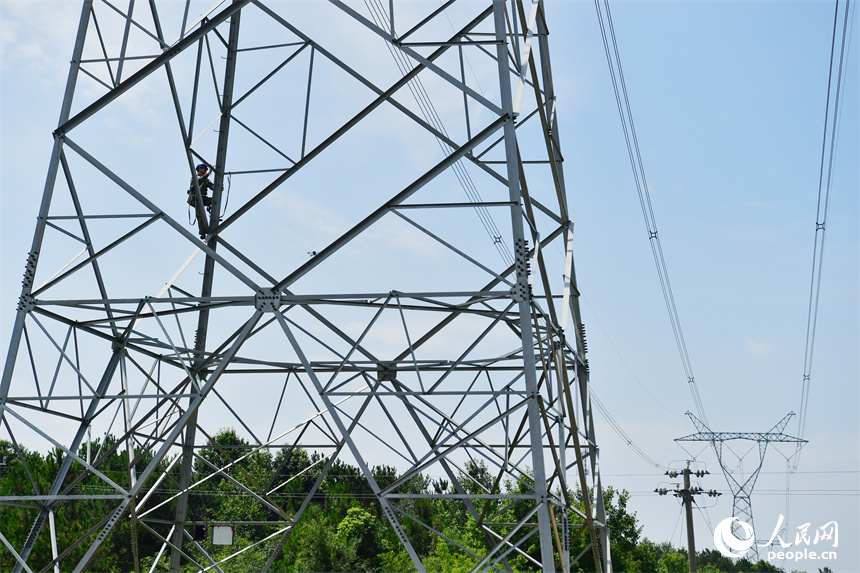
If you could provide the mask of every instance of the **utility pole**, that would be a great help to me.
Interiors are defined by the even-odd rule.
[[[674,489],[673,495],[682,499],[685,507],[687,534],[689,569],[689,573],[696,573],[697,569],[692,507],[693,501],[693,496],[701,494],[706,494],[711,497],[722,495],[714,490],[705,491],[700,487],[692,487],[690,481],[691,474],[701,477],[710,473],[704,470],[694,471],[690,469],[690,461],[687,461],[687,467],[681,470],[680,472],[671,470],[664,473],[673,479],[679,475],[683,475],[684,484],[683,489]],[[661,495],[666,495],[670,490],[663,488],[659,488],[654,490]]]

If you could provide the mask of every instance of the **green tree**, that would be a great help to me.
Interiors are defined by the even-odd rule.
[[[687,573],[689,569],[688,555],[686,551],[675,549],[664,554],[660,557],[657,568],[657,573]]]

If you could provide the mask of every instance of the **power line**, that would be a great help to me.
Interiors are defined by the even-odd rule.
[[[845,69],[844,63],[846,54],[847,27],[849,19],[850,0],[846,0],[844,11],[835,92],[833,99],[833,110],[831,115],[831,88],[833,84],[834,61],[837,39],[839,12],[839,0],[835,5],[826,101],[819,176],[818,195],[809,303],[807,317],[807,330],[805,346],[801,400],[798,421],[798,436],[802,438],[805,432],[808,409],[808,403],[819,302],[825,242],[826,221],[830,203],[830,197],[837,141],[839,108],[842,92],[842,82]],[[799,447],[792,467],[796,469],[799,462]]]
[[[484,202],[477,187],[466,169],[462,160],[458,160],[452,164],[452,170],[470,201],[475,203],[475,210],[482,224],[505,264],[510,266],[514,264],[513,257],[502,234],[489,211],[482,203]],[[406,83],[426,121],[432,125],[437,131],[447,137],[448,133],[420,77],[416,76]],[[404,76],[413,70],[414,66],[406,57],[401,50],[396,49],[386,40],[385,44],[400,72]],[[385,29],[386,25],[385,9],[382,5],[380,0],[365,0],[365,4],[369,11],[376,25],[381,29]],[[437,135],[436,140],[445,156],[449,156],[453,150]]]
[[[624,431],[611,415],[596,395],[592,389],[591,396],[592,402],[600,413],[602,414],[611,427],[640,458],[656,468],[665,469],[669,468],[660,464],[647,455]]]
[[[669,278],[667,267],[657,229],[656,221],[645,174],[622,68],[620,55],[614,31],[608,0],[603,0],[603,10],[599,0],[594,0],[616,101],[636,187],[660,283],[676,343],[696,410],[701,420],[708,424],[702,401],[697,388]],[[605,24],[603,11],[605,9]]]

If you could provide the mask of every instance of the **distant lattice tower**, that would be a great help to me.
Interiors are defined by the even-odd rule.
[[[131,532],[135,563],[170,555],[170,567],[225,568],[240,549],[217,563],[192,533],[188,496],[207,487],[197,469],[211,463],[199,451],[220,428],[232,427],[259,452],[317,451],[319,476],[296,511],[281,504],[282,475],[257,476],[258,487],[235,485],[266,518],[245,523],[266,530],[255,551],[266,552],[268,570],[337,458],[357,466],[417,570],[425,571],[412,539],[417,530],[472,558],[475,570],[512,571],[508,560],[519,554],[543,571],[570,570],[570,563],[588,554],[599,572],[611,569],[573,258],[573,226],[567,205],[543,2],[518,0],[431,3],[397,2],[220,2],[197,18],[186,3],[105,3],[84,1],[50,164],[0,388],[0,438],[22,448],[58,452],[48,488],[33,487],[1,503],[25,504],[33,524],[24,546],[3,545],[17,562],[16,570],[82,570],[119,525]],[[485,547],[477,552],[422,521],[417,502],[429,498],[460,506],[483,534]],[[55,513],[78,504],[102,508],[74,542],[57,545]],[[185,194],[197,163],[212,168],[211,211],[199,210],[199,229]],[[412,486],[419,475],[435,476],[451,485],[429,493]],[[381,462],[397,467],[399,480],[381,483],[371,469]],[[140,555],[139,534],[159,539],[158,555]],[[493,485],[475,483],[469,471],[478,461],[488,469]],[[53,561],[35,562],[34,546],[52,543]],[[122,472],[102,465],[118,451],[128,459]],[[570,555],[574,535],[589,541],[580,555]],[[230,476],[227,461],[207,473]],[[585,490],[581,503],[568,493]]]
[[[768,432],[713,432],[709,427],[688,411],[687,415],[699,432],[674,440],[679,442],[686,441],[709,442],[713,448],[733,496],[733,507],[732,516],[749,525],[754,533],[754,525],[751,501],[752,493],[764,461],[765,454],[770,443],[794,443],[799,447],[807,441],[782,433],[794,413],[790,412]],[[744,474],[730,469],[724,449],[725,442],[737,440],[755,442],[758,447],[758,464],[753,471]],[[732,531],[739,539],[749,539],[742,530],[740,526],[733,522]],[[758,544],[754,543],[750,550],[758,557]],[[739,461],[743,461],[741,455]]]

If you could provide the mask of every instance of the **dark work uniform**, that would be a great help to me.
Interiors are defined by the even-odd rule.
[[[188,204],[192,206],[195,210],[199,233],[201,239],[205,238],[208,228],[206,217],[206,211],[209,211],[212,202],[212,198],[208,196],[208,190],[214,189],[214,184],[208,178],[209,172],[204,177],[196,177],[197,187],[195,187],[195,179],[192,178],[188,192]],[[199,188],[202,200],[198,200],[197,188]]]

